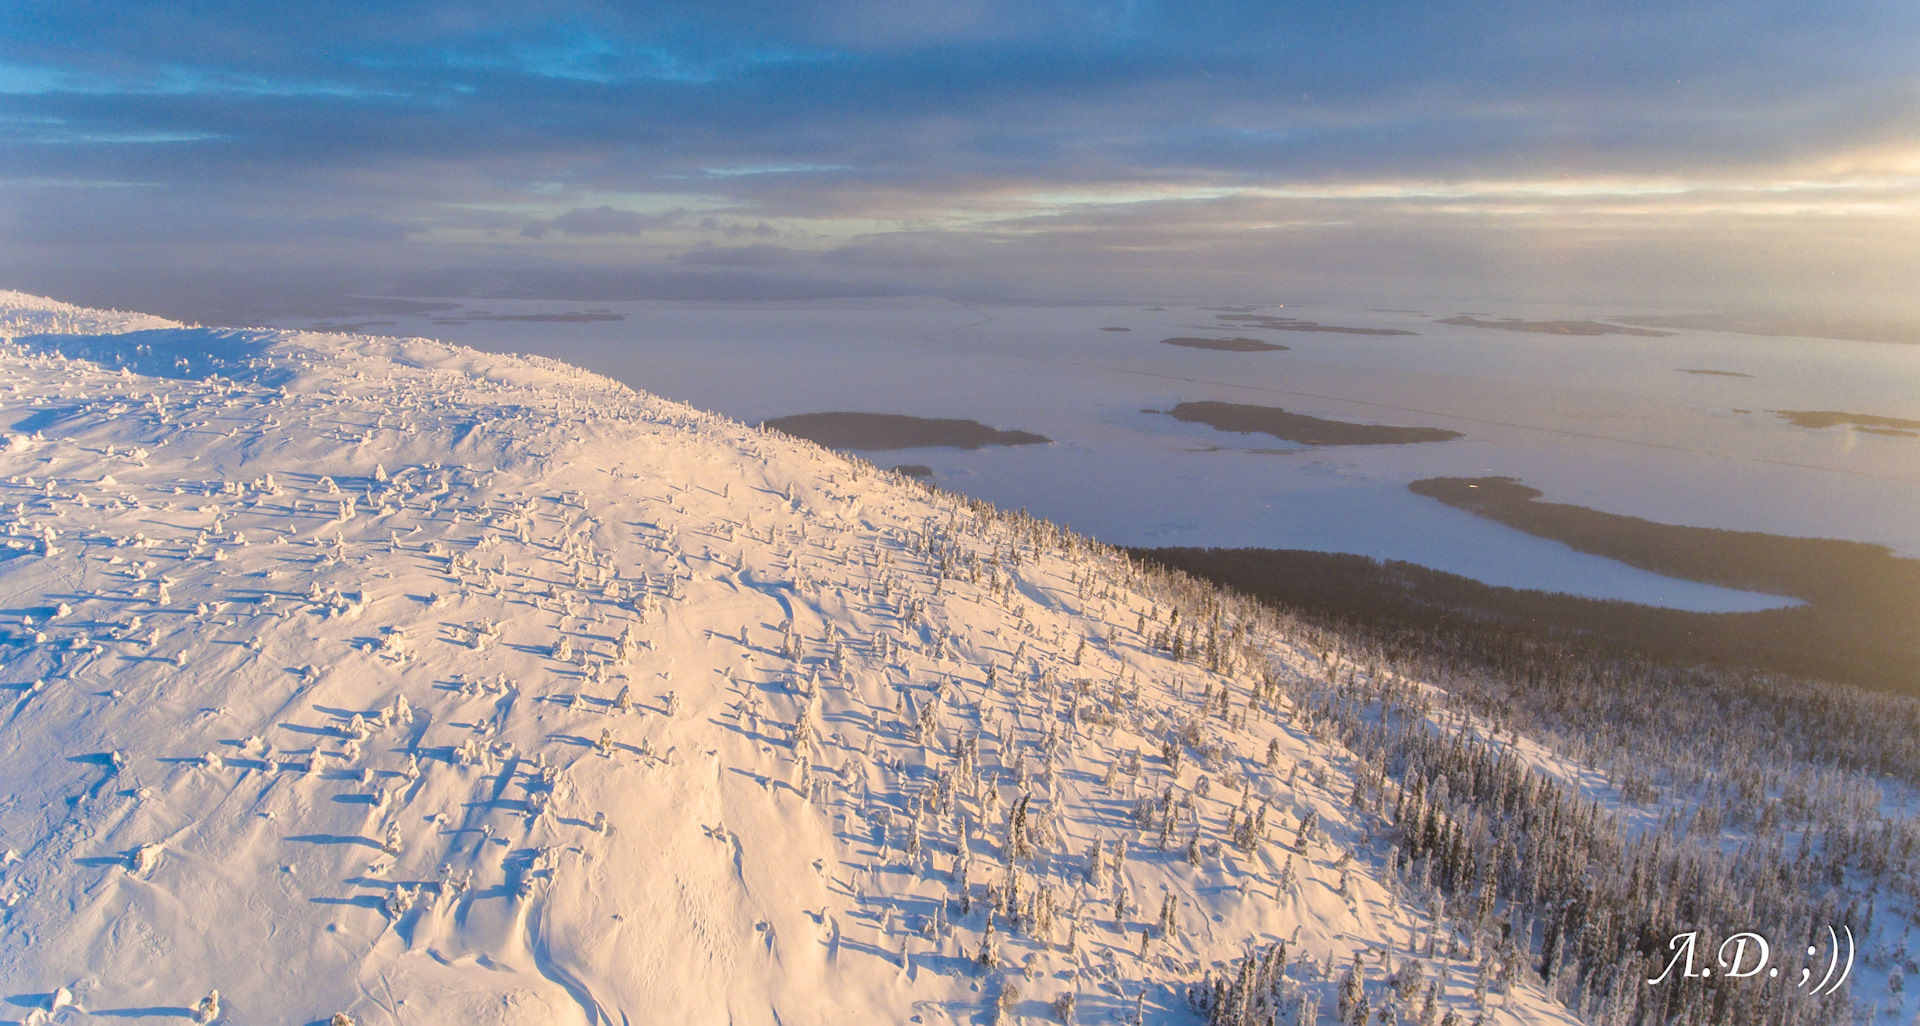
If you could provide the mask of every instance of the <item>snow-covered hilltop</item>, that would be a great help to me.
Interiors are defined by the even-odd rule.
[[[181,327],[178,322],[145,314],[87,308],[11,290],[0,290],[0,338],[50,333],[87,334],[111,334],[142,330]]]
[[[1543,985],[1537,959],[1574,959],[1506,889],[1552,886],[1553,849],[1491,845],[1492,820],[1451,816],[1446,777],[1413,790],[1402,767],[1492,754],[1479,779],[1578,818],[1577,773],[1536,745],[1486,733],[1424,685],[1212,588],[1150,570],[1050,524],[929,490],[808,444],[748,428],[550,361],[489,355],[425,340],[171,326],[5,294],[5,329],[96,333],[26,336],[0,348],[0,520],[0,710],[1,1000],[27,1022],[109,1014],[121,1021],[436,1023],[776,1023],[1050,1021],[1349,1021],[1359,1004],[1409,1023],[1553,1023],[1630,1008],[1645,984],[1601,963]]]

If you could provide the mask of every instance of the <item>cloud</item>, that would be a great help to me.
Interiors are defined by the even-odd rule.
[[[938,236],[919,239],[883,237],[857,240],[827,251],[820,256],[823,262],[834,265],[871,268],[889,268],[899,270],[930,270],[952,267],[965,261],[952,246],[941,248]]]
[[[156,204],[146,190],[111,190],[83,189],[48,195],[40,189],[37,203],[22,203],[0,217],[0,243],[40,246],[105,248],[132,246],[229,244],[242,246],[380,243],[400,242],[408,235],[409,226],[369,214],[301,215],[244,212],[206,203]]]
[[[635,236],[669,222],[671,218],[618,209],[607,204],[593,208],[576,208],[554,218],[548,223],[549,227],[566,235],[576,237],[608,236],[612,235]]]
[[[1489,224],[1534,239],[1532,224],[1633,241],[1750,216],[1812,240],[1850,212],[1900,218],[1918,194],[1910,140],[1920,136],[1920,80],[1912,72],[1920,5],[1878,0],[1839,9],[1787,0],[1624,0],[1600,6],[1422,0],[1236,5],[1128,0],[859,0],[797,4],[755,0],[447,4],[364,0],[236,12],[229,3],[20,0],[0,11],[0,168],[32,189],[0,183],[0,243],[16,263],[63,246],[131,260],[131,247],[191,247],[194,261],[300,266],[309,248],[383,242],[377,257],[408,266],[506,265],[529,259],[754,266],[796,276],[809,267],[853,267],[935,288],[1004,280],[1019,288],[1086,288],[1102,274],[1145,275],[1164,254],[1184,254],[1167,279],[1201,281],[1211,259],[1234,281],[1249,259],[1294,266],[1272,239],[1315,237],[1325,265],[1363,269],[1361,238],[1406,237],[1445,276],[1450,252],[1482,252]],[[1869,233],[1888,267],[1907,259],[1890,235]],[[91,183],[142,183],[135,203]],[[1729,280],[1727,265],[1686,271],[1704,282]]]
[[[717,247],[710,244],[703,244],[680,254],[678,259],[681,263],[711,266],[734,267],[768,267],[794,263],[803,255],[790,248],[765,244],[756,244],[740,247]]]
[[[779,234],[779,230],[763,220],[750,225],[737,221],[708,216],[700,219],[695,223],[702,232],[721,234],[729,238],[738,238],[750,235],[759,238],[772,238]]]

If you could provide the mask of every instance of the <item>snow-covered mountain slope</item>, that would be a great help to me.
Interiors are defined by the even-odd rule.
[[[179,323],[151,315],[81,307],[16,291],[0,290],[0,336],[11,337],[48,333],[93,334],[111,334],[141,330],[182,327]]]
[[[489,355],[419,339],[169,327],[114,334],[24,337],[0,349],[0,521],[0,684],[1,1008],[18,1018],[177,1022],[219,991],[203,1018],[242,1023],[659,1023],[985,1022],[1000,1011],[1039,1020],[1194,1022],[1191,984],[1245,969],[1281,1022],[1332,1021],[1357,955],[1352,998],[1399,1006],[1405,1021],[1572,1022],[1525,967],[1433,918],[1435,888],[1410,884],[1385,813],[1397,792],[1305,700],[1335,674],[1405,716],[1428,717],[1424,686],[1341,662],[1254,605],[1141,567],[1090,541],[547,361]],[[47,316],[102,332],[141,325],[43,303]],[[8,298],[10,324],[36,324],[29,301]]]

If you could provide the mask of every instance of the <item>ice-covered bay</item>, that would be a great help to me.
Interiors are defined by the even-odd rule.
[[[438,318],[410,318],[385,331],[425,334],[487,349],[544,353],[748,421],[803,412],[855,410],[966,418],[1049,435],[1055,445],[969,451],[930,448],[871,454],[878,462],[931,465],[940,484],[1065,522],[1114,544],[1306,547],[1412,561],[1495,583],[1710,611],[1764,609],[1782,600],[1666,578],[1511,531],[1407,493],[1406,482],[1434,475],[1511,474],[1563,501],[1667,522],[1874,541],[1919,555],[1920,442],[1906,438],[1792,428],[1768,409],[1832,409],[1920,417],[1920,347],[1685,331],[1669,337],[1543,335],[1434,323],[1461,311],[1385,312],[1357,307],[1265,307],[1258,311],[1335,325],[1415,331],[1395,337],[1270,330],[1220,320],[1221,309],[1131,306],[969,306],[938,299],[756,303],[572,302],[484,300]],[[1338,420],[1451,428],[1467,436],[1452,443],[1311,448],[1179,422],[1152,411],[1199,399],[1261,404]],[[1162,337],[1253,337],[1291,347],[1288,352],[1218,352],[1160,345]],[[466,320],[472,309],[491,316],[603,311],[625,319],[577,322]],[[1502,309],[1487,314],[1570,319],[1607,311]],[[1680,368],[1728,370],[1750,377],[1690,374]]]

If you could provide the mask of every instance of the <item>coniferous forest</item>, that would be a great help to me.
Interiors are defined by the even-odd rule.
[[[1533,974],[1585,1021],[1604,1024],[1848,1022],[1877,1012],[1907,1021],[1899,997],[1916,968],[1907,941],[1920,873],[1920,831],[1910,806],[1920,779],[1920,703],[1903,696],[1740,668],[1679,667],[1669,658],[1609,655],[1589,637],[1533,631],[1466,617],[1359,615],[1271,600],[1290,631],[1324,655],[1323,678],[1282,688],[1365,767],[1352,802],[1380,818],[1380,837],[1409,899],[1424,903],[1449,924],[1436,946],[1472,952],[1495,989],[1513,973]],[[1285,1006],[1285,944],[1255,947],[1243,962],[1196,991],[1196,1004],[1216,1023],[1256,1023]],[[1886,974],[1892,1005],[1855,1009],[1850,1001],[1822,1000],[1796,984],[1810,946],[1826,957],[1827,927],[1852,929],[1866,971]],[[1792,966],[1775,980],[1683,978],[1684,964],[1653,986],[1674,959],[1672,938],[1695,929],[1701,969],[1735,932],[1760,932]],[[1231,550],[1152,550],[1141,555],[1238,583],[1254,576]],[[1398,1008],[1420,1008],[1420,963],[1388,956],[1378,967],[1349,966],[1350,973],[1383,979]],[[1366,1022],[1362,987],[1340,1012],[1342,1022]],[[1528,757],[1516,742],[1541,739],[1557,758]],[[1443,1021],[1435,1010],[1406,1018],[1423,1024]],[[1298,554],[1316,563],[1363,558]],[[1262,591],[1311,588],[1295,580]]]

